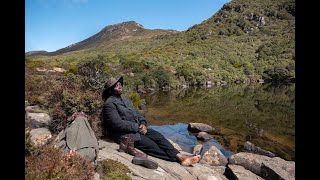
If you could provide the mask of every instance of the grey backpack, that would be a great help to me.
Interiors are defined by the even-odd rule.
[[[88,121],[88,120],[87,116],[83,113],[79,113],[73,115],[74,120],[63,130],[60,132],[54,142],[56,147],[61,148],[63,149],[65,153],[70,152],[70,150],[73,150],[83,157],[90,161],[95,161],[97,157],[99,149],[98,146],[98,142],[94,133]]]

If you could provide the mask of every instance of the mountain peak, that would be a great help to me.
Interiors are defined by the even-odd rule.
[[[106,29],[119,28],[133,28],[142,29],[140,28],[144,29],[144,27],[140,24],[134,21],[126,21],[128,22],[116,23],[118,24],[109,25],[104,28],[103,29],[102,31]]]
[[[117,38],[130,35],[138,31],[144,30],[144,27],[140,24],[139,24],[134,21],[129,21],[120,23],[117,24],[109,25],[104,28],[98,33],[100,39],[117,39]]]

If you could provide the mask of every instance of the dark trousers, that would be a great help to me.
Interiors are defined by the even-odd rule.
[[[181,152],[176,149],[173,146],[161,133],[152,129],[148,128],[146,134],[144,135],[139,135],[141,136],[141,140],[139,141],[135,141],[134,144],[135,148],[136,148],[144,152],[149,155],[165,160],[177,162],[176,155]]]

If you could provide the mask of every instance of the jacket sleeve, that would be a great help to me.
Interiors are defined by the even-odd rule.
[[[136,112],[138,116],[139,124],[143,124],[147,126],[147,121],[137,109]]]
[[[139,125],[138,124],[138,123],[130,121],[122,120],[115,105],[112,103],[105,103],[104,106],[103,118],[106,122],[105,123],[113,128],[120,130],[118,131],[129,132],[138,132]]]

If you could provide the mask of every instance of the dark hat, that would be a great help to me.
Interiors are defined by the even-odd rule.
[[[121,76],[118,80],[112,77],[107,80],[104,86],[105,91],[106,90],[109,89],[109,88],[114,86],[114,84],[115,86],[117,82],[120,82],[122,86],[123,84],[123,77]]]

